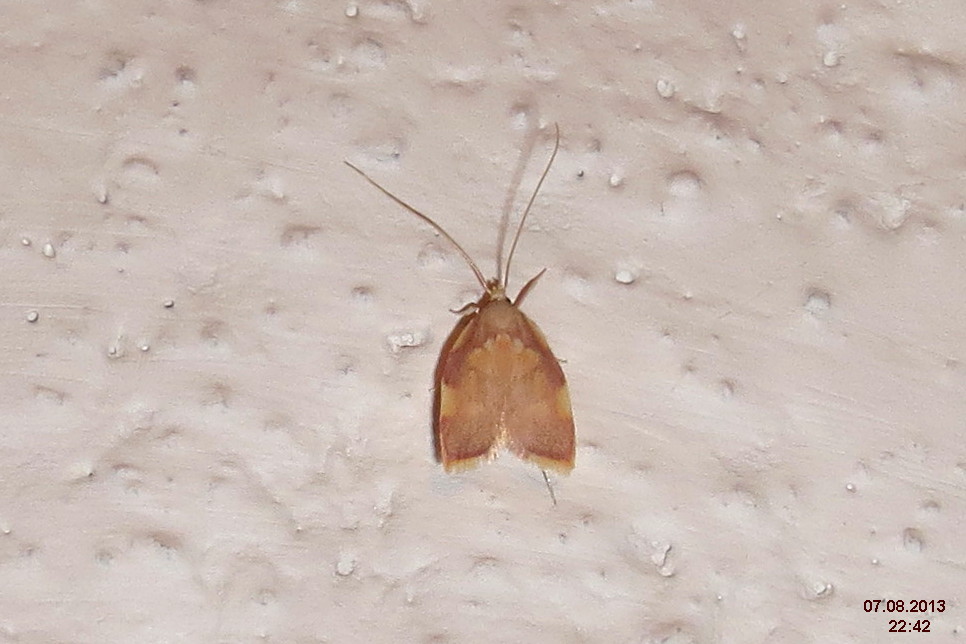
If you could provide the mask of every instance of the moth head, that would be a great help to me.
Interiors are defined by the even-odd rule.
[[[496,300],[507,300],[505,286],[499,278],[493,278],[486,281],[485,288],[485,292],[483,298],[485,302]]]

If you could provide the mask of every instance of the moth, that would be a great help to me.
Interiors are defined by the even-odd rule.
[[[519,308],[546,268],[529,280],[512,301],[507,295],[510,266],[527,217],[559,149],[559,129],[557,127],[553,151],[521,216],[504,266],[498,252],[496,277],[488,280],[466,251],[434,220],[396,196],[349,162],[345,163],[386,196],[428,224],[454,247],[467,263],[483,290],[480,299],[454,312],[464,314],[443,345],[435,372],[434,413],[433,423],[436,457],[447,472],[465,470],[492,459],[505,449],[540,467],[546,479],[546,469],[566,474],[573,468],[575,455],[575,430],[566,379],[542,332]]]

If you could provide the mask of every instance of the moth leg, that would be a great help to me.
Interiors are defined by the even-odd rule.
[[[470,311],[479,309],[477,302],[470,302],[458,309],[450,309],[450,312],[455,314],[462,315]]]
[[[541,276],[548,270],[545,268],[527,282],[521,290],[513,304],[518,307],[519,307],[525,297]]]
[[[548,476],[547,471],[541,468],[541,471],[551,498],[553,506],[557,506],[557,501],[551,484]]]

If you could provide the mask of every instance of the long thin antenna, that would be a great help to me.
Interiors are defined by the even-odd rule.
[[[532,206],[541,187],[551,168],[559,148],[560,136],[559,127],[555,122],[555,141],[553,151],[543,172],[531,196],[523,213],[508,254],[505,269],[502,276],[498,276],[498,280],[502,279],[502,285],[505,291],[508,285],[510,266],[517,244],[524,227],[525,222]]]
[[[515,201],[519,195],[521,186],[525,177],[528,161],[532,161],[535,145],[540,137],[540,131],[536,128],[528,128],[527,132],[517,158],[501,210],[496,242],[496,254],[494,266],[497,282],[502,285],[502,273],[505,263],[509,234],[509,224]]]
[[[348,161],[343,162],[359,174],[372,185],[395,202],[431,226],[441,235],[450,242],[453,246],[462,256],[474,273],[475,276],[485,291],[487,288],[487,283],[481,271],[466,251],[438,224],[432,219],[390,192],[370,177],[360,169]]]

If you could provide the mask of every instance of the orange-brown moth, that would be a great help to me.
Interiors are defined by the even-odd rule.
[[[484,291],[479,300],[455,312],[465,313],[443,345],[435,372],[434,439],[437,459],[447,472],[469,469],[483,460],[492,460],[505,448],[542,468],[567,473],[574,467],[575,435],[570,399],[564,374],[541,331],[519,308],[525,297],[546,269],[541,271],[527,282],[512,302],[506,294],[511,261],[528,214],[560,148],[558,127],[552,154],[523,212],[504,267],[498,257],[497,276],[489,281],[466,251],[435,221],[384,188],[351,163],[345,163],[392,200],[428,224],[451,243],[468,264]]]

